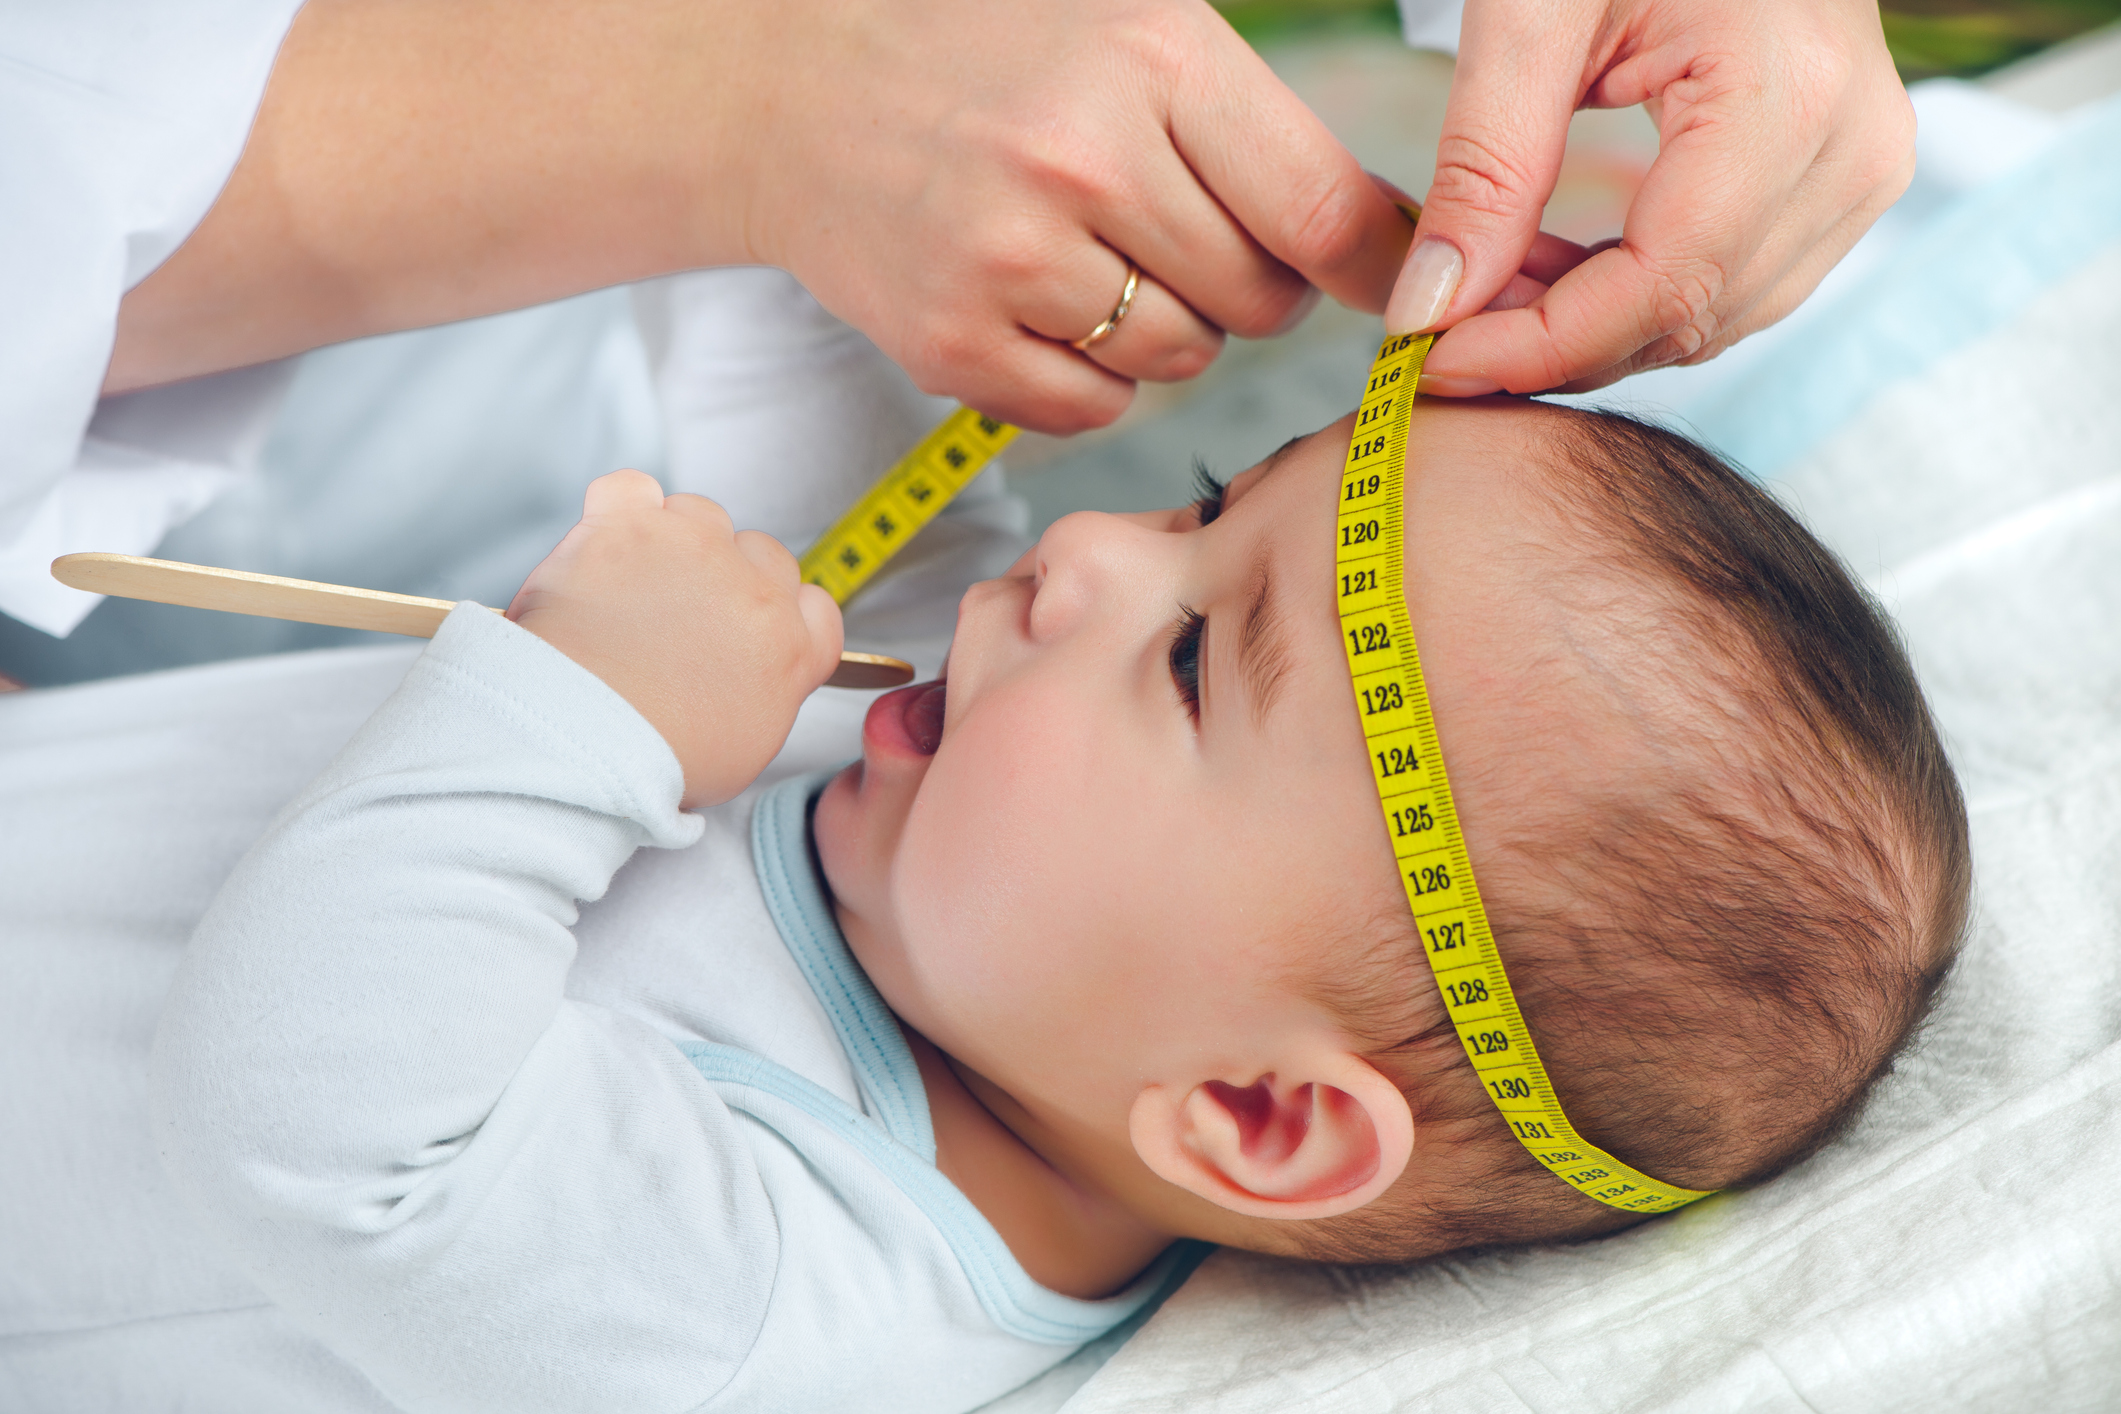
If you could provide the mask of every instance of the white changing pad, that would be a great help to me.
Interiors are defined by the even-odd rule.
[[[1934,240],[1759,377],[1789,402],[1753,433],[1759,448],[1791,446],[1790,418],[1818,414],[1828,421],[1771,483],[1875,586],[1900,619],[1967,789],[1977,872],[1977,916],[1966,953],[1934,1020],[1849,1139],[1760,1191],[1720,1196],[1612,1240],[1405,1269],[1333,1270],[1220,1252],[1064,1405],[1068,1414],[1144,1411],[1849,1411],[2089,1410],[2121,1407],[2121,816],[2121,256],[2121,109],[2110,106],[2043,170],[2029,170],[1941,219]],[[2006,286],[2013,312],[1986,319],[1981,292],[1959,282],[1984,277]],[[2026,302],[2037,264],[2061,251],[2059,277]],[[1749,429],[1727,419],[1712,431],[1743,458]]]

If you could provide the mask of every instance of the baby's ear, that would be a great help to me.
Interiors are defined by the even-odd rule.
[[[1204,1080],[1183,1093],[1158,1084],[1144,1088],[1130,1111],[1130,1136],[1137,1154],[1157,1176],[1231,1211],[1251,1216],[1288,1220],[1324,1218],[1360,1208],[1392,1186],[1412,1155],[1413,1123],[1407,1101],[1395,1085],[1356,1054],[1324,1050],[1292,1058],[1276,1071],[1243,1078]]]

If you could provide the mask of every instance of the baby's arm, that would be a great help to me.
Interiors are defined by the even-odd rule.
[[[829,672],[838,650],[835,616],[813,633],[790,561],[736,541],[703,503],[666,511],[646,477],[593,490],[584,521],[517,600],[529,633],[477,607],[459,607],[399,690],[241,863],[203,920],[170,995],[154,1057],[157,1124],[166,1159],[207,1220],[274,1301],[409,1408],[688,1408],[712,1396],[746,1355],[771,1291],[780,1243],[745,1131],[672,1045],[641,1023],[564,998],[577,900],[597,898],[635,847],[684,845],[700,833],[679,802],[733,794],[770,758],[803,695]],[[554,647],[604,662],[625,686],[598,680]],[[744,681],[745,702],[716,697],[715,675]],[[660,710],[690,754],[676,755],[653,725]],[[647,695],[657,711],[637,712],[619,693]]]

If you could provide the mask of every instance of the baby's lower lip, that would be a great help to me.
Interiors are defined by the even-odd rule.
[[[900,688],[875,699],[865,717],[863,733],[866,745],[898,754],[926,757],[934,755],[942,738],[947,689],[941,680]]]

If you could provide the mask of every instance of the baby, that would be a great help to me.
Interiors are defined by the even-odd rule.
[[[503,619],[460,606],[392,700],[244,860],[202,923],[169,999],[154,1059],[163,1152],[210,1228],[284,1312],[406,1409],[971,1409],[1033,1376],[1182,1277],[1197,1240],[1328,1261],[1403,1262],[1480,1245],[1589,1237],[1641,1220],[1579,1195],[1532,1162],[1474,1079],[1415,937],[1369,772],[1335,612],[1333,508],[1352,423],[1343,418],[1171,513],[1067,516],[1007,575],[965,595],[946,678],[877,699],[855,765],[746,795],[841,648],[838,612],[777,544],[634,472],[608,476]],[[1473,864],[1523,1011],[1569,1116],[1588,1139],[1661,1180],[1703,1190],[1755,1184],[1811,1154],[1845,1124],[1915,1025],[1950,963],[1969,892],[1966,826],[1955,782],[1894,631],[1831,556],[1764,494],[1680,436],[1626,420],[1511,400],[1415,403],[1406,475],[1405,591]],[[688,906],[578,916],[642,844],[686,846],[664,896]]]

